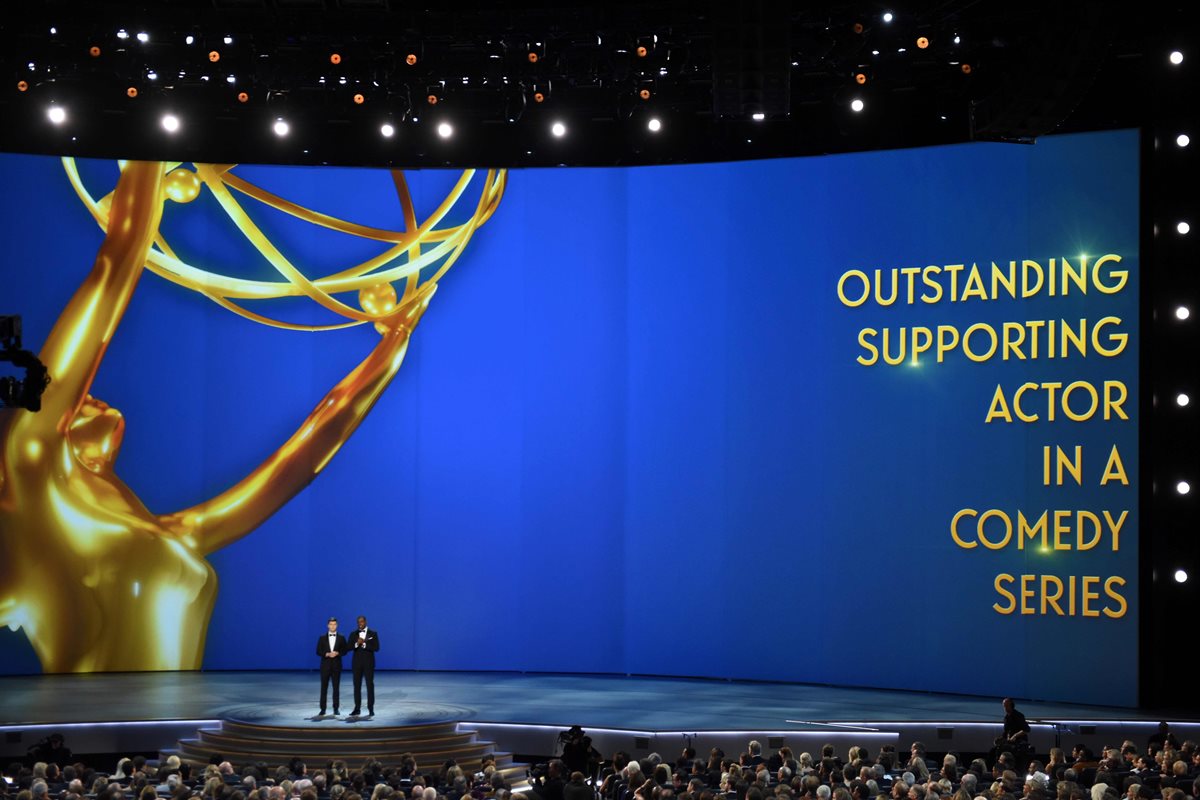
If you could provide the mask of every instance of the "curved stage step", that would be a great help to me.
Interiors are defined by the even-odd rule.
[[[398,724],[369,720],[355,724],[346,724],[347,716],[313,724],[333,728],[341,724],[338,735],[344,738],[359,736],[367,739],[389,737],[394,739],[415,738],[422,739],[458,735],[458,719],[428,723],[408,724]],[[299,725],[285,725],[239,719],[222,719],[222,732],[231,735],[267,739],[308,741],[314,726],[309,724]],[[306,719],[307,724],[315,721]]]
[[[485,757],[494,758],[496,767],[511,785],[521,788],[526,782],[526,765],[514,763],[510,753],[496,751],[493,742],[480,740],[475,731],[459,731],[455,720],[405,725],[392,724],[388,721],[363,720],[356,722],[340,717],[323,720],[306,720],[302,725],[276,725],[244,720],[222,720],[220,727],[199,729],[195,738],[181,739],[175,749],[162,751],[162,756],[177,755],[182,760],[201,767],[210,763],[214,756],[230,761],[237,769],[246,764],[264,762],[273,768],[285,764],[298,757],[313,767],[322,768],[330,761],[343,760],[354,770],[368,760],[378,760],[386,766],[398,764],[402,755],[410,754],[416,759],[421,773],[438,769],[448,760],[453,759],[468,771],[477,769]]]
[[[334,741],[341,743],[351,743],[355,751],[363,756],[400,752],[410,752],[417,756],[428,754],[449,757],[481,757],[491,752],[492,742],[476,741],[474,733],[459,734],[454,737],[440,737],[432,739],[417,739],[386,736],[374,737],[344,736],[340,730]],[[230,735],[222,729],[201,729],[195,742],[216,751],[232,753],[253,752],[271,753],[287,757],[326,752],[325,748],[330,740],[324,737],[300,739],[261,738]]]

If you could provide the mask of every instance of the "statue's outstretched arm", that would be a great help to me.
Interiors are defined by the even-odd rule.
[[[40,355],[52,379],[43,396],[41,413],[24,415],[23,423],[29,432],[39,428],[48,433],[53,429],[65,433],[90,388],[100,363],[131,298],[161,220],[163,203],[161,195],[163,164],[156,162],[129,162],[123,170],[112,198],[108,229],[92,270],[68,303],[46,340]]]
[[[215,497],[185,510],[159,517],[164,526],[187,539],[203,554],[209,554],[235,541],[253,530],[311,482],[358,426],[399,369],[406,353],[411,333],[424,310],[435,286],[431,286],[416,295],[388,321],[388,330],[367,358],[330,390],[289,439],[242,480]]]

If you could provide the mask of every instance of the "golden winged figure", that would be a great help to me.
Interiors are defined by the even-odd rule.
[[[401,171],[391,172],[405,224],[398,232],[359,225],[298,206],[236,176],[233,165],[123,162],[115,189],[97,200],[88,193],[72,158],[63,163],[76,192],[106,234],[93,267],[55,323],[39,355],[52,377],[38,413],[15,409],[0,418],[0,623],[24,630],[46,672],[76,672],[199,669],[218,579],[205,557],[251,532],[315,478],[365,417],[402,364],[410,338],[443,275],[454,264],[473,234],[495,211],[506,185],[506,172],[466,170],[442,204],[421,223]],[[320,330],[372,323],[382,337],[366,357],[326,393],[288,439],[243,478],[213,498],[188,508],[163,514],[152,513],[113,470],[126,424],[120,412],[89,393],[96,373],[145,268],[254,321],[289,329]],[[179,258],[159,231],[165,202],[192,201],[206,189],[282,279],[266,281],[242,280],[199,268]],[[272,244],[242,207],[241,195],[308,222],[384,244],[381,254],[320,279],[310,279]],[[245,308],[240,301],[305,295],[344,319],[334,324],[309,326],[273,319]],[[483,186],[471,217],[460,225],[438,227],[472,182]],[[343,303],[335,294],[358,291],[359,308]]]

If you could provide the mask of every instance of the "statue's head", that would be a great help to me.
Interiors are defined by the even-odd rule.
[[[88,395],[70,424],[68,438],[79,461],[88,469],[94,472],[111,470],[123,440],[124,420],[121,413],[104,402]]]

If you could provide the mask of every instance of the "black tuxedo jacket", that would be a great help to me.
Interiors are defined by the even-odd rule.
[[[350,632],[348,647],[353,651],[353,659],[355,663],[374,664],[374,653],[379,650],[379,639],[377,631],[367,628],[367,635],[363,644],[358,647],[359,635],[358,628]]]
[[[339,655],[336,659],[326,659],[326,655],[329,651],[328,640],[328,633],[320,635],[316,644],[316,655],[322,659],[322,663],[327,660],[333,662],[340,666],[341,664],[341,657],[350,649],[343,634],[339,632],[335,634],[335,649]]]

